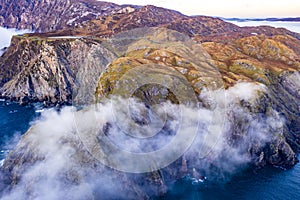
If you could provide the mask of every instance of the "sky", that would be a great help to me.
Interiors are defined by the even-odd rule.
[[[225,17],[255,18],[268,17],[300,17],[300,0],[234,0],[105,0],[107,1],[119,4],[149,5],[154,5],[179,11],[184,14],[189,15],[203,15]]]

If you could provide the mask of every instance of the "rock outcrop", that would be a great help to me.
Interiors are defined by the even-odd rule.
[[[1,79],[1,95],[8,98],[22,103],[37,102],[43,102],[47,105],[64,104],[71,104],[73,100],[80,96],[83,98],[85,94],[91,94],[86,100],[90,101],[94,99],[92,95],[95,88],[91,88],[91,85],[95,85],[97,78],[114,57],[114,54],[104,47],[100,45],[100,41],[94,40],[75,38],[41,38],[18,36],[13,36],[12,43],[1,59],[1,66],[2,70],[0,75]],[[78,87],[86,89],[77,92]]]
[[[241,52],[235,52],[235,58],[228,55],[229,48],[223,45],[221,49],[214,49],[212,54],[210,47],[213,42],[200,45],[184,39],[183,35],[167,29],[151,29],[147,32],[150,36],[131,43],[122,57],[112,62],[101,75],[97,86],[96,95],[100,101],[110,95],[133,95],[150,105],[161,102],[166,99],[174,103],[179,103],[176,97],[183,96],[178,92],[174,96],[173,89],[182,85],[175,80],[183,76],[189,83],[202,106],[212,109],[213,108],[201,94],[204,89],[216,90],[224,87],[233,91],[232,87],[240,82],[260,83],[268,87],[267,91],[260,91],[260,95],[255,94],[257,99],[253,102],[241,100],[235,106],[241,106],[245,113],[249,112],[249,116],[241,115],[240,110],[236,112],[228,107],[229,116],[227,116],[232,126],[228,132],[227,139],[233,143],[248,146],[248,151],[256,166],[275,165],[287,168],[297,163],[294,151],[299,151],[299,135],[297,127],[299,120],[299,64],[297,60],[299,56],[286,46],[273,40],[273,48],[263,46],[253,56],[257,56],[263,60],[261,62]],[[272,132],[273,137],[266,146],[256,146],[248,141],[247,135],[251,127],[251,121],[256,120],[258,124],[266,118],[275,115],[273,109],[283,114],[288,123],[281,129],[265,122]],[[173,85],[168,85],[166,81],[162,81],[172,90],[167,92],[156,86],[140,88],[134,86],[139,80],[138,76],[144,77],[151,73],[153,82],[160,82],[159,74],[170,74],[173,69],[180,75],[173,74]],[[290,67],[267,65],[283,58],[282,64]],[[162,65],[162,69],[151,72],[151,65],[157,69]],[[132,71],[136,71],[136,74],[125,78]],[[143,90],[132,94],[132,86],[136,90]],[[192,102],[182,100],[180,103],[188,104]],[[272,120],[280,122],[280,116]],[[228,78],[228,73],[236,80]],[[246,44],[239,49],[247,48]],[[277,56],[271,56],[274,51]],[[241,45],[237,41],[234,45]],[[207,53],[206,48],[213,57]],[[266,61],[264,57],[270,56]],[[227,69],[222,68],[228,64]],[[141,71],[140,66],[145,66]],[[183,54],[180,48],[185,50]],[[239,56],[244,57],[240,61]],[[218,59],[223,61],[215,61]]]

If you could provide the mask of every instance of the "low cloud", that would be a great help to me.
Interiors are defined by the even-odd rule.
[[[277,112],[271,109],[268,113],[256,110],[259,94],[267,92],[265,86],[252,83],[239,83],[228,90],[204,91],[200,97],[205,107],[192,108],[167,102],[151,109],[137,101],[131,99],[128,105],[128,101],[117,98],[101,105],[93,105],[78,111],[73,107],[66,107],[60,111],[50,110],[43,113],[41,118],[34,124],[18,145],[15,150],[7,159],[4,167],[8,165],[12,160],[17,159],[12,171],[16,176],[20,176],[16,185],[11,189],[2,194],[2,199],[91,199],[96,196],[101,199],[136,197],[144,187],[146,176],[141,176],[137,179],[130,179],[130,175],[103,166],[96,158],[107,159],[113,168],[118,169],[120,163],[135,163],[136,161],[128,159],[110,149],[106,149],[99,143],[92,150],[90,141],[98,141],[99,137],[105,138],[104,142],[109,142],[128,153],[142,153],[157,152],[157,157],[154,161],[160,161],[159,150],[168,147],[173,152],[181,152],[182,159],[186,161],[187,169],[186,173],[196,172],[211,179],[225,178],[237,172],[250,164],[253,159],[249,153],[253,146],[263,147],[275,137],[275,133],[279,134],[284,122],[279,116]],[[185,145],[185,139],[178,146],[167,146],[175,138],[190,139],[186,136],[194,136],[190,131],[196,131],[193,142],[187,151],[183,152],[181,147]],[[109,152],[114,155],[113,162],[105,155]],[[83,133],[87,134],[94,140],[85,140]],[[143,171],[140,167],[144,167],[142,163],[134,169]],[[147,164],[158,166],[162,163],[152,163]],[[154,131],[155,135],[147,135]],[[145,134],[135,135],[144,131]],[[150,126],[152,121],[155,126]],[[136,131],[137,126],[141,131]],[[178,135],[179,130],[183,133]],[[175,157],[174,161],[179,158]]]

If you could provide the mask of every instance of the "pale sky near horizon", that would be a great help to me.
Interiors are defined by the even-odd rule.
[[[107,1],[119,4],[149,5],[154,5],[171,9],[179,11],[184,14],[189,15],[206,15],[210,16],[231,17],[249,18],[272,17],[300,17],[300,0],[105,0]]]

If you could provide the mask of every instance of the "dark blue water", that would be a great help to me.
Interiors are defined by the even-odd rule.
[[[195,200],[202,199],[209,200],[220,199],[224,200],[231,199],[243,199],[248,200],[259,199],[273,200],[300,199],[300,163],[290,170],[284,170],[273,168],[267,168],[262,170],[255,174],[252,171],[248,172],[244,172],[232,178],[231,181],[224,183],[211,183],[208,181],[204,183],[193,184],[189,179],[184,179],[176,183],[168,194],[164,199],[170,200],[177,199],[188,199]],[[18,136],[26,132],[30,126],[30,122],[38,117],[39,113],[35,112],[38,106],[29,106],[25,107],[17,104],[7,104],[7,102],[0,101],[0,160],[3,159],[8,150],[13,148],[19,138]]]
[[[20,138],[20,136],[26,132],[30,126],[30,122],[34,120],[39,114],[35,112],[35,106],[20,106],[19,104],[15,103],[6,102],[0,99],[0,162],[8,152],[8,150],[13,149],[14,145],[16,145],[16,144]]]
[[[250,200],[288,200],[286,199],[296,200],[300,199],[300,163],[290,170],[285,170],[273,168],[266,168],[255,174],[252,171],[244,172],[234,177],[228,183],[209,183],[209,182],[193,185],[191,181],[182,180],[175,184],[165,199],[167,200],[176,199],[190,199],[194,200],[198,199],[211,200],[218,199],[227,200],[236,199],[243,200],[241,199]]]

